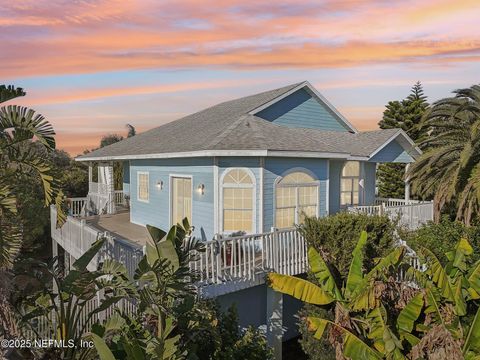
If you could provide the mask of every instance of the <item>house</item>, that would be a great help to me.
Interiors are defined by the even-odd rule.
[[[99,208],[104,208],[109,201],[106,189],[114,161],[122,161],[124,171],[123,191],[130,201],[130,223],[144,226],[148,224],[167,229],[185,216],[196,226],[195,235],[205,240],[211,240],[217,234],[226,235],[239,232],[248,234],[268,232],[272,228],[288,228],[302,221],[303,216],[325,216],[355,205],[373,205],[375,200],[375,171],[378,163],[387,162],[410,163],[421,153],[404,131],[395,129],[360,132],[308,82],[303,82],[222,103],[79,157],[77,161],[100,164],[100,182],[105,184],[103,195],[94,188],[90,191]],[[110,194],[110,206],[113,198]]]
[[[147,223],[166,230],[186,216],[195,227],[194,235],[205,241],[207,251],[191,266],[201,273],[200,287],[204,297],[216,297],[222,305],[237,303],[241,324],[266,325],[270,340],[274,344],[295,334],[294,317],[300,303],[269,290],[264,284],[265,272],[272,271],[293,275],[305,273],[307,269],[305,243],[293,226],[302,222],[305,216],[325,216],[344,210],[371,213],[384,212],[392,216],[400,216],[402,223],[413,228],[433,217],[432,203],[421,203],[409,199],[409,187],[406,181],[406,199],[377,199],[375,195],[377,163],[412,163],[421,152],[403,130],[395,129],[360,132],[307,81],[225,102],[81,156],[75,159],[89,164],[89,192],[86,198],[71,199],[71,215],[64,226],[58,230],[52,220],[53,252],[64,251],[67,266],[89,248],[99,235],[110,238],[107,255],[121,261],[131,273],[142,256],[142,248],[149,239],[145,227]],[[123,189],[114,189],[114,162],[123,163]]]

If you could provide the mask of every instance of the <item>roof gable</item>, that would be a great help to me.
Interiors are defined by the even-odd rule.
[[[397,140],[393,140],[380,150],[376,154],[370,158],[369,162],[376,162],[383,163],[381,162],[398,163],[410,163],[414,161],[414,159],[404,148]]]
[[[255,114],[257,116],[272,123],[289,127],[306,128],[333,131],[352,131],[343,121],[342,122],[330,108],[308,90],[305,86],[304,88],[299,89]]]

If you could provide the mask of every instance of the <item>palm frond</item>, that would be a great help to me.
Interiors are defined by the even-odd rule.
[[[0,108],[0,135],[4,141],[1,145],[2,148],[16,144],[26,140],[36,140],[43,144],[46,149],[55,149],[55,133],[52,126],[42,115],[35,113],[35,111],[21,106],[11,105]]]
[[[0,103],[2,103],[17,97],[23,96],[26,94],[22,88],[17,88],[12,85],[8,85],[8,86],[4,85],[0,85]]]

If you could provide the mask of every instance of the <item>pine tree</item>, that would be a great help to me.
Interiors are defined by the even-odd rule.
[[[429,105],[423,91],[421,83],[417,82],[412,88],[410,94],[404,99],[400,101],[390,101],[386,106],[382,119],[379,123],[380,129],[399,128],[404,130],[414,141],[418,142],[422,135],[420,131],[420,124],[422,117]],[[383,197],[404,198],[404,185],[405,165],[398,163],[386,163],[379,165],[377,173],[379,196]]]

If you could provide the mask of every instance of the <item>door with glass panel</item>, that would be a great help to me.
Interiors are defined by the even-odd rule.
[[[182,221],[186,216],[191,224],[192,214],[192,179],[184,177],[171,177],[171,224],[174,225],[178,223],[182,223]]]

